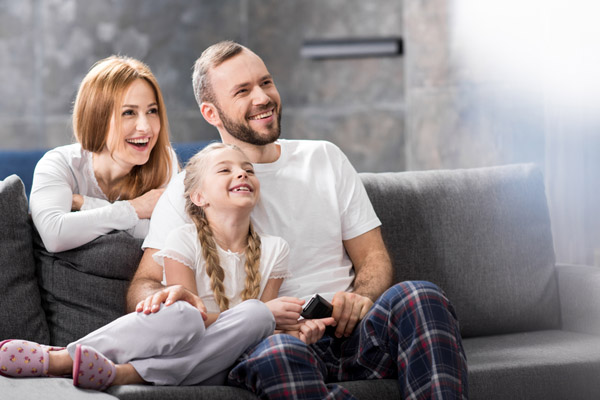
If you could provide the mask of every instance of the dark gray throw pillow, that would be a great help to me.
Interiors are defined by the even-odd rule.
[[[35,273],[35,266],[33,254],[31,227],[29,220],[27,200],[23,183],[17,175],[11,175],[0,182],[0,333],[0,340],[12,338],[31,340],[41,343],[48,343],[49,339],[48,328],[43,310],[41,305],[40,294]]]
[[[137,239],[122,231],[114,231],[75,249],[58,253],[51,253],[46,250],[36,231],[34,235],[34,247],[43,303],[47,315],[51,344],[59,346],[64,346],[103,326],[126,313],[125,297],[128,286],[137,268],[143,252],[141,249],[142,239]]]

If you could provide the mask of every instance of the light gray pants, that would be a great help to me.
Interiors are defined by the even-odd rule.
[[[266,305],[259,300],[248,300],[222,313],[216,321],[206,328],[199,311],[187,302],[179,301],[168,307],[162,305],[159,312],[148,315],[136,312],[128,314],[68,345],[67,349],[73,360],[77,343],[90,346],[102,353],[109,359],[117,364],[130,363],[145,381],[160,385],[224,384],[229,369],[237,359],[245,350],[273,333],[275,326],[274,317]]]

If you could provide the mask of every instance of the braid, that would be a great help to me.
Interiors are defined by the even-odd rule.
[[[206,273],[210,279],[211,287],[215,299],[221,311],[226,311],[229,307],[229,299],[226,297],[223,283],[225,276],[223,268],[221,267],[217,249],[210,227],[202,209],[198,207],[199,212],[190,215],[197,228],[198,236],[201,245],[203,256],[206,262]]]
[[[212,143],[192,157],[186,166],[186,175],[184,180],[186,204],[186,211],[194,223],[198,233],[198,239],[202,248],[203,256],[206,263],[206,271],[209,278],[214,297],[221,311],[229,310],[229,300],[226,296],[223,282],[225,278],[225,272],[221,266],[217,249],[213,234],[202,208],[197,205],[190,199],[195,189],[201,186],[202,178],[207,168],[206,162],[207,154],[215,150],[227,148],[242,151],[234,145],[219,143]],[[242,300],[258,298],[261,278],[259,270],[261,251],[261,240],[250,223],[248,234],[248,245],[245,251],[245,264],[246,280],[245,287],[241,294]]]
[[[246,260],[245,265],[246,279],[245,288],[241,294],[242,300],[253,299],[259,298],[258,297],[260,290],[261,275],[259,271],[261,252],[261,239],[254,229],[250,222],[248,238],[248,245],[245,251]]]

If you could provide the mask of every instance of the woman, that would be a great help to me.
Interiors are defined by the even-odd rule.
[[[35,168],[30,199],[30,207],[33,221],[47,250],[53,252],[69,250],[85,244],[113,230],[125,230],[139,238],[145,237],[152,211],[165,186],[178,171],[177,159],[170,145],[168,123],[163,98],[156,79],[148,67],[140,61],[127,57],[111,56],[96,63],[82,81],[75,102],[73,112],[73,130],[78,143],[55,148],[44,155]]]

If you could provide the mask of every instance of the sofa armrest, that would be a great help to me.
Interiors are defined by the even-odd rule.
[[[561,264],[556,266],[558,280],[561,309],[562,329],[570,331],[600,335],[600,268],[591,266]]]

